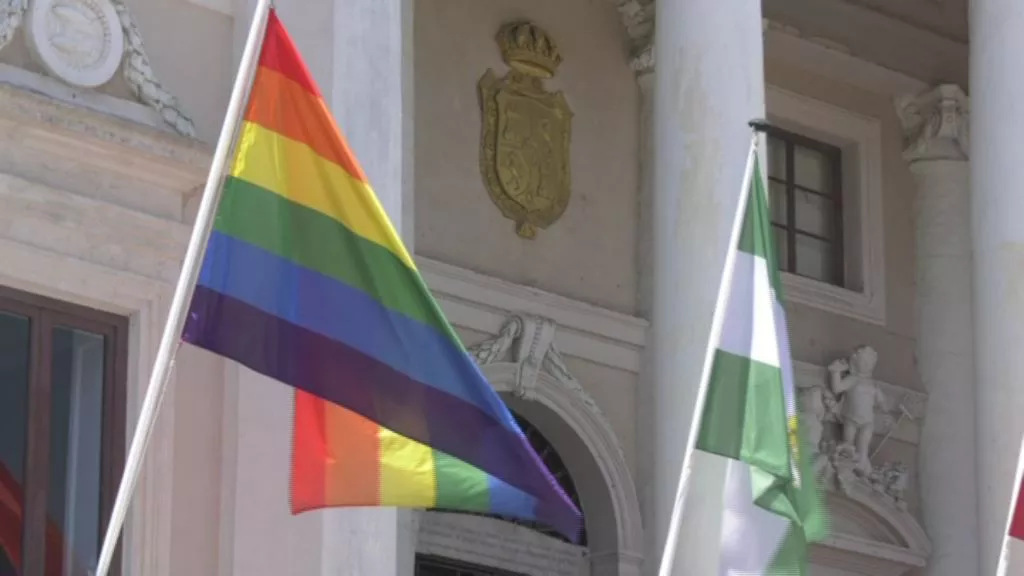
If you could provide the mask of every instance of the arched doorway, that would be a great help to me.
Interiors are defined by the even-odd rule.
[[[439,576],[506,576],[638,576],[642,559],[643,536],[636,493],[626,461],[614,431],[596,403],[569,372],[554,344],[554,323],[542,318],[511,316],[496,337],[470,348],[491,384],[501,394],[543,459],[584,513],[586,529],[584,546],[575,545],[543,528],[486,516],[429,511],[420,516],[417,549],[425,570],[434,569]],[[444,567],[431,567],[432,556],[466,563]]]
[[[415,568],[415,576],[529,576],[529,573],[523,573],[436,554],[420,553],[416,555]],[[582,509],[579,495],[574,481],[562,458],[548,439],[528,420],[514,410],[511,412],[533,448],[566,493],[578,508]],[[577,543],[571,542],[559,533],[542,524],[491,514],[466,512],[440,509],[431,509],[426,513],[448,515],[448,523],[459,523],[458,515],[474,516],[492,519],[522,527],[548,539],[552,539],[569,546],[575,546],[580,549],[581,561],[585,553],[587,542],[585,526]],[[478,545],[485,547],[489,544],[482,538]],[[427,517],[427,523],[434,517]]]

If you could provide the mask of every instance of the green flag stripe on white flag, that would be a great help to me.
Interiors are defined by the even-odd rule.
[[[803,574],[808,541],[823,537],[823,520],[814,480],[802,473],[793,452],[796,444],[796,409],[787,332],[766,197],[760,171],[755,163],[748,203],[735,259],[720,340],[716,349],[697,448],[731,458],[726,488],[719,574],[732,576]]]

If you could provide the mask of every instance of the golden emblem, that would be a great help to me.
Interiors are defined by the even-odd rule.
[[[563,94],[545,91],[542,80],[553,77],[562,57],[546,32],[530,22],[520,21],[503,25],[496,36],[503,58],[511,70],[501,79],[490,68],[478,82],[483,118],[480,164],[484,182],[492,199],[506,217],[516,222],[517,233],[524,238],[535,238],[537,228],[546,228],[561,216],[568,204],[570,196],[569,144],[572,113]]]

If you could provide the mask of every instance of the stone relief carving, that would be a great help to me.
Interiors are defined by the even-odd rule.
[[[16,30],[25,22],[26,41],[34,56],[50,74],[72,86],[94,88],[110,82],[119,67],[126,82],[138,100],[156,111],[167,124],[182,136],[195,137],[194,125],[177,100],[156,78],[145,52],[141,35],[123,0],[0,0],[0,50],[10,42]]]
[[[501,79],[490,68],[479,80],[478,87],[483,118],[480,157],[481,172],[489,195],[505,217],[515,221],[517,234],[524,238],[534,238],[538,228],[546,228],[560,218],[568,205],[571,191],[570,160],[571,121],[573,115],[562,92],[548,92],[543,85],[544,79],[553,77],[562,58],[553,40],[538,26],[526,21],[518,21],[502,25],[496,37],[504,60],[511,70]]]
[[[572,391],[574,397],[599,419],[608,430],[613,429],[598,405],[568,369],[554,341],[557,326],[555,322],[546,318],[522,315],[512,315],[504,323],[497,336],[469,347],[468,351],[480,366],[501,362],[510,362],[517,365],[515,386],[512,393],[517,397],[529,400],[534,399],[539,373],[544,372]],[[622,447],[616,446],[620,454]]]
[[[922,159],[947,159],[964,160],[969,157],[969,99],[962,89],[954,84],[942,84],[920,95],[907,95],[896,99],[897,111],[907,135],[907,144],[903,156],[910,161]]]
[[[72,85],[91,88],[107,83],[115,75],[124,51],[124,35],[115,9],[109,0],[32,0],[28,10],[25,32],[27,42],[35,57],[50,74]]]
[[[922,398],[910,398],[908,394],[898,398],[873,377],[873,373],[877,360],[877,352],[869,346],[862,346],[855,349],[849,357],[836,359],[828,367],[828,381],[801,385],[798,391],[801,425],[805,428],[815,474],[827,489],[838,489],[849,495],[857,486],[870,488],[892,506],[905,511],[904,493],[907,487],[909,472],[905,463],[898,461],[875,463],[875,455],[905,418],[915,419],[923,413]],[[873,451],[869,448],[875,434],[884,435]]]
[[[654,25],[655,4],[654,0],[613,0],[621,17],[627,33],[631,41],[630,67],[639,74],[653,70],[654,64]]]

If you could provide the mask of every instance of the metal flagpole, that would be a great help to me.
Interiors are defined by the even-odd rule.
[[[704,359],[695,406],[683,459],[681,470],[664,550],[658,572],[659,576],[669,576],[672,570],[689,486],[689,479],[692,471],[693,457],[702,420],[703,410],[709,386],[711,369],[724,322],[726,302],[731,286],[737,247],[746,212],[758,148],[759,135],[755,129],[761,124],[753,120],[750,124],[755,130],[752,136],[740,194],[732,225],[724,266],[712,319],[711,330]]]
[[[106,576],[113,558],[114,552],[138,478],[143,460],[180,342],[190,303],[202,264],[202,258],[213,226],[215,214],[221,195],[221,182],[251,84],[267,23],[272,0],[258,0],[226,113],[225,121],[221,130],[197,215],[174,294],[135,431],[125,463],[125,467],[102,545],[95,576]]]
[[[1020,488],[1021,484],[1024,479],[1024,437],[1022,437],[1021,447],[1019,451],[1017,467],[1015,474],[1007,520],[998,562],[996,576],[1008,576],[1009,560],[1010,562],[1009,546],[1011,538],[1009,534],[1013,521],[1017,505],[1020,499]],[[1024,559],[1018,559],[1018,561],[1024,563]]]

